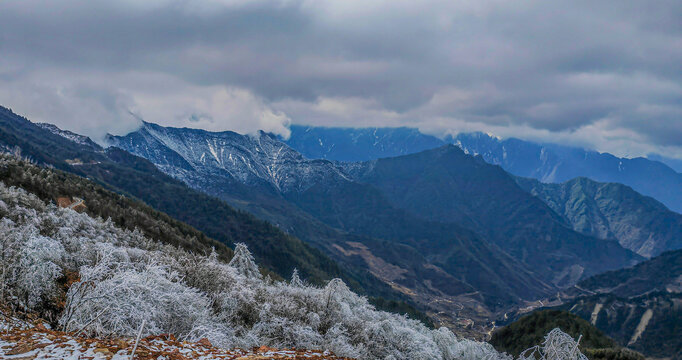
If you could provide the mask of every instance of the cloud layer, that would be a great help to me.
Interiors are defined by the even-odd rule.
[[[0,2],[0,103],[37,120],[49,122],[96,137],[106,132],[124,133],[136,127],[140,118],[168,125],[246,132],[262,129],[286,134],[287,123],[344,126],[415,126],[435,134],[479,129],[500,135],[572,143],[630,156],[656,151],[682,158],[682,33],[682,3],[676,0],[663,0],[653,5],[639,1],[419,1],[295,1],[186,0],[110,1],[67,0],[56,2],[24,0]]]

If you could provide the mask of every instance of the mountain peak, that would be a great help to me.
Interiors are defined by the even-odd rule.
[[[338,177],[343,175],[330,163],[324,163],[307,161],[302,155],[277,139],[274,135],[261,131],[253,134],[243,135],[231,131],[213,132],[197,129],[165,127],[147,122],[144,128],[125,136],[113,137],[111,144],[148,159],[178,179],[189,182],[201,174],[222,178],[226,176],[234,181],[244,184],[266,184],[279,191],[292,191],[312,186],[321,172],[328,173]]]
[[[55,125],[48,123],[36,123],[36,125],[51,132],[52,133],[63,137],[75,143],[89,147],[93,149],[98,149],[101,147],[98,145],[87,136],[77,134],[73,132],[67,130],[63,130]]]

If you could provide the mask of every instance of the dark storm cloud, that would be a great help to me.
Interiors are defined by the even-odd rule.
[[[643,2],[639,1],[539,1],[517,2],[487,1],[202,1],[163,0],[102,2],[58,1],[1,1],[0,7],[0,101],[32,115],[90,132],[123,131],[137,124],[132,117],[119,121],[130,112],[152,121],[248,131],[261,127],[282,132],[287,121],[332,125],[412,125],[435,131],[475,129],[525,137],[559,138],[622,153],[641,153],[663,149],[682,157],[682,3],[678,1]],[[37,110],[42,101],[51,111]]]

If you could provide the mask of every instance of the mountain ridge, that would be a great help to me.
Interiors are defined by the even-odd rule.
[[[560,184],[546,184],[534,179],[516,178],[519,185],[548,204],[552,209],[563,217],[577,231],[603,239],[617,239],[622,246],[646,257],[655,256],[665,251],[682,248],[682,215],[675,213],[653,198],[639,194],[629,187],[618,183],[601,183],[583,177],[570,180]]]
[[[655,198],[674,211],[682,212],[682,175],[661,162],[649,160],[645,158],[619,158],[611,154],[552,144],[538,144],[513,138],[501,140],[481,133],[456,135],[451,140],[468,152],[481,155],[487,162],[499,165],[509,172],[517,176],[534,178],[546,183],[563,182],[578,177],[585,177],[602,182],[615,182],[630,186],[638,192]]]
[[[557,214],[540,201],[521,189],[508,174],[499,167],[490,165],[478,157],[471,157],[452,144],[439,148],[405,156],[381,159],[365,163],[365,169],[353,168],[358,180],[372,184],[378,188],[399,207],[430,220],[443,222],[455,220],[477,231],[514,257],[528,263],[532,268],[551,269],[566,255],[570,247],[582,241],[588,247],[596,244],[591,240],[582,238],[564,226]],[[547,252],[548,248],[536,254],[532,253],[537,246],[553,241],[556,247],[552,249],[563,252],[555,261],[536,260],[534,256],[552,256],[552,252]],[[546,237],[543,242],[530,242],[525,239],[540,239],[551,234],[556,237],[554,241]],[[574,257],[574,264],[580,264],[582,259],[596,254],[586,254]],[[604,252],[614,251],[621,246],[604,243],[613,249]],[[532,222],[533,228],[518,225]],[[555,284],[560,284],[563,279],[552,279]],[[569,237],[571,241],[561,240]],[[566,272],[565,276],[574,276]]]
[[[682,212],[682,192],[674,189],[682,189],[682,175],[666,163],[673,165],[679,163],[672,160],[652,154],[646,158],[620,158],[607,153],[601,153],[575,147],[552,144],[544,144],[512,138],[503,139],[479,132],[444,136],[440,138],[422,133],[412,128],[331,128],[294,125],[290,136],[285,142],[308,158],[319,158],[342,161],[365,161],[379,158],[410,154],[438,147],[450,143],[455,144],[471,155],[480,155],[489,163],[502,166],[505,170],[517,176],[534,178],[544,182],[562,182],[578,177],[588,177],[599,182],[616,182],[625,184],[645,195],[654,197],[673,211]],[[382,136],[375,136],[375,131],[383,132]]]
[[[641,352],[645,355],[660,358],[679,358],[682,354],[682,339],[679,335],[681,330],[682,316],[680,309],[682,305],[682,250],[665,252],[653,258],[629,268],[611,271],[585,279],[564,293],[562,304],[556,307],[573,313],[589,321],[598,328],[619,342],[619,344]]]
[[[422,229],[445,242],[444,234],[462,231],[455,228],[432,231],[444,226],[403,215],[403,210],[395,209],[374,189],[366,185],[353,183],[345,172],[334,163],[324,160],[307,160],[268,134],[259,133],[257,138],[228,132],[214,133],[197,130],[167,128],[157,131],[155,125],[146,125],[156,134],[160,134],[162,138],[144,142],[137,142],[148,130],[142,130],[126,137],[110,137],[113,144],[142,156],[164,154],[170,150],[156,148],[163,144],[172,146],[173,154],[181,154],[197,173],[184,169],[168,169],[170,156],[164,155],[150,158],[162,169],[197,188],[220,197],[237,206],[241,205],[277,224],[289,223],[285,228],[325,250],[339,260],[365,267],[401,292],[407,287],[418,289],[424,298],[443,297],[452,301],[453,297],[476,292],[469,286],[471,275],[454,277],[429,261],[418,250],[420,242],[413,238],[416,234],[397,237],[388,224],[412,224],[401,229]],[[332,212],[328,218],[321,212],[313,210],[317,199],[329,199],[330,190],[348,194],[364,193],[385,217],[384,225],[367,223],[363,225],[356,220],[377,219],[371,216],[343,217],[359,212],[355,211]],[[509,292],[505,281],[497,280],[500,276],[472,258],[471,266],[490,276],[476,276],[478,280],[499,288],[474,301],[510,303],[521,296],[546,294],[551,287],[536,284],[533,280],[514,281],[510,284],[526,284],[536,290]],[[469,235],[463,235],[453,244],[463,249],[476,249],[482,253],[499,253],[481,240],[473,241]],[[258,150],[266,147],[279,155],[276,160]],[[235,169],[247,169],[241,177],[233,176]],[[528,270],[515,270],[508,273],[524,275]],[[353,203],[337,204],[341,209]],[[316,174],[312,182],[306,174]],[[198,134],[208,136],[196,141]],[[493,294],[505,295],[498,300]],[[236,165],[224,170],[224,165]],[[221,146],[212,150],[213,143]],[[331,196],[342,199],[349,196]],[[432,282],[438,286],[424,285]],[[505,255],[495,255],[502,259]]]
[[[256,257],[265,267],[275,270],[281,277],[288,277],[295,266],[307,277],[315,282],[338,276],[346,278],[352,287],[360,287],[359,281],[367,281],[371,290],[386,291],[381,282],[369,275],[349,273],[318,250],[245,212],[236,210],[222,201],[191,189],[185,184],[166,175],[150,162],[119,149],[93,149],[35,124],[4,107],[0,107],[0,145],[7,151],[18,152],[24,157],[39,164],[47,165],[94,180],[109,189],[143,201],[154,208],[193,226],[212,238],[230,245],[236,242],[244,242],[250,245]]]

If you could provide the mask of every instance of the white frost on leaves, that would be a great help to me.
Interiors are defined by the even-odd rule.
[[[18,272],[17,285],[20,291],[26,295],[26,301],[25,303],[27,308],[35,308],[41,301],[55,292],[56,286],[55,281],[61,274],[61,267],[57,264],[61,262],[61,258],[66,254],[61,244],[57,241],[34,233],[30,235],[25,243],[21,247],[18,264]]]
[[[258,279],[262,278],[262,277],[253,257],[244,243],[236,244],[234,253],[233,257],[229,263],[229,266],[233,267],[238,273],[248,278],[253,278]]]
[[[559,328],[555,328],[546,335],[542,345],[529,348],[520,354],[519,360],[588,360],[588,358],[579,351],[579,344],[580,338],[576,341],[569,335],[563,332]]]

